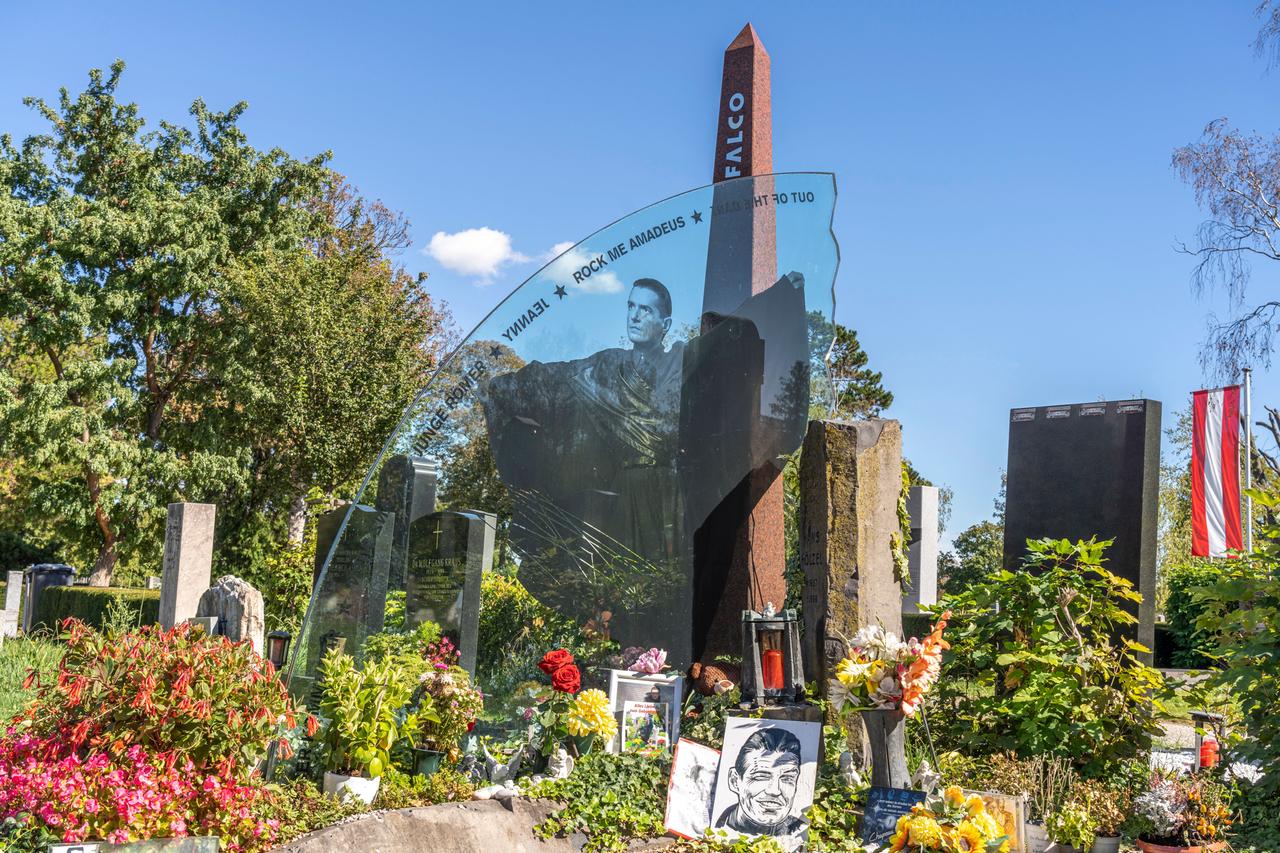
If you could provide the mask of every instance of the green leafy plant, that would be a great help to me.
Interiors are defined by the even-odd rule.
[[[158,622],[160,591],[154,590],[112,587],[58,586],[48,588],[42,593],[33,618],[33,625],[55,630],[66,618],[75,618],[89,626],[100,629],[115,628],[131,628]],[[122,615],[126,608],[130,615],[126,624],[124,618],[117,618],[117,624],[112,625],[108,615],[113,609]]]
[[[1254,552],[1218,564],[1218,582],[1194,590],[1193,599],[1205,608],[1196,625],[1213,642],[1212,655],[1222,667],[1211,675],[1211,686],[1227,690],[1240,709],[1244,735],[1229,744],[1232,756],[1257,763],[1264,772],[1258,784],[1261,795],[1280,799],[1280,714],[1275,713],[1280,704],[1280,595],[1280,524],[1266,523],[1257,534]],[[1270,518],[1275,518],[1280,510],[1280,492],[1249,491]]]
[[[962,594],[948,597],[935,611],[953,610],[949,633],[952,649],[945,659],[934,705],[947,711],[929,715],[932,729],[953,747],[981,755],[1012,750],[1021,756],[1068,757],[1088,776],[1100,776],[1117,763],[1145,751],[1157,732],[1161,675],[1138,659],[1145,647],[1116,635],[1137,621],[1125,608],[1141,599],[1130,583],[1102,567],[1108,542],[1045,539],[1031,542],[1022,572],[995,571]]]
[[[468,777],[451,768],[446,767],[429,776],[409,775],[391,766],[384,774],[374,805],[380,809],[396,809],[428,806],[446,802],[469,801],[475,789]]]
[[[185,623],[168,630],[149,625],[122,635],[103,634],[75,620],[66,620],[62,637],[67,647],[54,678],[34,671],[27,682],[39,688],[36,697],[22,714],[34,733],[63,737],[73,748],[110,748],[117,753],[137,744],[152,754],[175,751],[202,770],[216,766],[231,768],[245,776],[253,772],[271,742],[280,740],[280,723],[292,728],[302,715],[267,661],[257,654],[249,643],[233,643],[224,637],[209,638]]]
[[[306,779],[297,778],[286,780],[268,786],[273,795],[258,806],[258,816],[265,820],[277,821],[278,827],[277,843],[283,845],[297,837],[317,829],[334,824],[344,819],[366,811],[368,807],[354,798],[339,799],[325,795],[314,783]]]
[[[408,631],[386,630],[370,635],[362,646],[362,659],[378,661],[390,660],[395,662],[410,680],[417,680],[433,666],[432,647],[441,639],[441,628],[433,622],[425,622]]]
[[[1204,602],[1196,599],[1195,591],[1213,585],[1220,576],[1222,567],[1207,561],[1191,561],[1186,563],[1175,563],[1165,567],[1162,577],[1168,592],[1164,610],[1172,647],[1171,661],[1174,666],[1185,668],[1206,668],[1213,663],[1209,655],[1214,644],[1213,638],[1196,625],[1206,608]]]
[[[327,769],[332,772],[378,778],[391,766],[390,752],[402,735],[412,738],[420,717],[434,714],[428,702],[421,703],[417,714],[405,714],[404,709],[413,694],[414,684],[393,660],[367,661],[362,670],[356,670],[353,658],[336,650],[325,656],[319,667],[324,686],[319,711],[328,720],[324,738],[327,749]]]
[[[542,838],[563,837],[579,832],[587,836],[584,853],[609,853],[626,850],[631,840],[664,835],[665,790],[671,764],[664,759],[633,754],[613,754],[596,752],[580,758],[569,778],[545,782],[529,791],[532,796],[546,797],[564,803],[564,807],[537,826],[534,831]]]
[[[36,696],[36,691],[30,687],[24,687],[24,681],[33,686],[51,679],[56,673],[65,648],[61,644],[45,637],[26,636],[22,638],[6,640],[0,647],[0,727],[21,710]]]

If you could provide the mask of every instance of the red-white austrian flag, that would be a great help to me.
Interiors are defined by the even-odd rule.
[[[1192,504],[1192,555],[1199,557],[1226,557],[1231,549],[1240,550],[1243,546],[1240,493],[1240,407],[1241,389],[1239,385],[1193,392],[1193,444],[1191,482]]]

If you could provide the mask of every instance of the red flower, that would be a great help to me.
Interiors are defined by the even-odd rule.
[[[571,666],[575,663],[572,654],[564,649],[557,649],[547,653],[538,665],[541,670],[548,675],[553,675],[556,671],[565,666]]]
[[[551,674],[552,687],[557,691],[572,694],[577,692],[580,687],[580,672],[576,666],[571,663],[560,667]]]

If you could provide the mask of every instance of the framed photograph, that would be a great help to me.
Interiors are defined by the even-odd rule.
[[[803,846],[807,836],[808,825],[802,813],[813,803],[822,723],[816,722],[731,717],[726,720],[724,743],[713,796],[712,828],[726,830],[732,836],[765,836],[773,838],[786,850],[793,851]]]
[[[700,839],[710,826],[713,794],[720,757],[720,751],[686,739],[680,739],[675,746],[667,798],[664,825],[671,834],[688,839]]]
[[[683,699],[683,677],[678,673],[654,675],[611,669],[609,690],[610,708],[618,723],[619,732],[605,748],[610,752],[622,751],[625,706],[627,702],[665,704],[670,712],[666,714],[666,741],[668,745],[675,744],[679,737],[679,722]]]
[[[1003,828],[1009,842],[1010,853],[1027,853],[1027,844],[1024,835],[1024,825],[1026,817],[1025,797],[986,791],[966,791],[966,796],[978,795],[982,798],[987,810]]]
[[[670,706],[664,702],[626,702],[623,707],[622,724],[620,728],[622,752],[629,752],[647,755],[661,755],[670,752],[671,743],[669,736]]]

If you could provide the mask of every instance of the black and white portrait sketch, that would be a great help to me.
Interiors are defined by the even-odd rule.
[[[804,810],[812,805],[820,724],[772,720],[731,718],[726,723],[725,743],[719,770],[713,810],[715,827],[746,836],[768,836],[776,839],[787,849],[794,850],[803,844],[808,827],[803,817]]]

